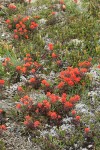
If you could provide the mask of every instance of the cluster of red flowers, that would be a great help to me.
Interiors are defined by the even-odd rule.
[[[65,101],[64,97],[63,100],[65,110],[67,110],[67,111],[73,108],[75,104],[76,103],[80,100],[80,96],[79,95],[75,95],[71,97],[70,97],[69,101]]]
[[[60,73],[60,77],[62,81],[59,83],[57,87],[60,88],[62,88],[67,82],[67,85],[72,86],[73,86],[78,83],[80,82],[81,78],[81,74],[78,68],[76,68],[68,67],[67,70],[61,71]]]
[[[8,128],[4,125],[0,125],[0,130],[8,130],[6,129]],[[2,131],[0,131],[0,132],[1,132]]]
[[[18,92],[20,92],[24,91],[22,87],[20,86],[17,87]]]
[[[53,43],[49,43],[48,45],[48,49],[52,51],[54,48],[54,47]]]
[[[3,110],[1,108],[0,110],[0,114],[2,114]]]
[[[52,58],[57,58],[57,56],[54,52],[52,54]]]
[[[92,58],[89,58],[88,61],[79,62],[78,66],[82,68],[87,68],[87,69],[91,67],[91,62]]]
[[[44,101],[40,102],[37,104],[37,108],[36,113],[39,112],[37,113],[45,114],[48,118],[49,116],[51,120],[57,120],[61,118],[61,116],[59,114],[58,115],[56,111],[52,111],[51,105],[52,106],[53,106],[51,101],[47,100],[42,100]],[[52,95],[51,93],[50,95]],[[55,96],[56,96],[56,95],[55,94]]]
[[[27,126],[32,123],[32,117],[31,117],[29,115],[25,116],[25,118],[24,125],[28,125]]]
[[[96,67],[99,69],[100,69],[100,64]]]
[[[16,106],[17,109],[21,109],[23,106],[28,109],[31,109],[33,104],[32,99],[27,95],[26,95],[20,99],[20,104],[19,102]]]
[[[76,122],[80,122],[81,117],[79,115],[75,115],[77,114],[76,111],[77,110],[72,110],[71,113],[73,118]]]
[[[53,43],[49,43],[48,45],[48,49],[51,51],[55,50],[54,49],[54,44]],[[57,58],[57,55],[53,52],[52,54],[51,52],[51,57],[53,58]]]
[[[3,63],[1,64],[6,67],[10,65],[12,65],[12,64],[9,57],[5,58]]]
[[[76,122],[80,122],[81,117],[75,114],[77,113],[76,110],[72,110],[71,112],[72,116]]]
[[[51,104],[52,105],[56,105],[54,104],[60,102],[60,103],[62,106],[63,110],[66,110],[64,111],[68,110],[67,111],[70,110],[74,107],[75,103],[76,103],[80,100],[80,96],[79,95],[75,95],[71,97],[70,97],[69,101],[67,98],[67,94],[65,93],[63,93],[61,97],[58,96],[54,94],[52,94],[49,92],[47,92],[47,97],[48,97]]]
[[[84,130],[86,134],[90,132],[90,128],[86,127]]]
[[[38,112],[42,112],[43,113],[48,111],[49,109],[50,111],[51,106],[50,102],[47,100],[43,100],[43,101],[38,103],[37,105],[36,114]]]
[[[49,110],[48,115],[52,120],[56,120],[61,119],[61,116],[59,115],[54,111],[50,111]]]
[[[16,5],[15,5],[12,3],[8,5],[8,8],[11,10],[16,10]]]
[[[18,73],[27,74],[34,74],[39,67],[41,67],[41,63],[40,65],[39,63],[35,61],[36,62],[33,61],[30,54],[26,54],[26,57],[24,59],[24,64],[21,66],[16,66],[16,71],[20,72]],[[32,78],[28,81],[31,83],[35,82],[35,78]]]
[[[50,101],[50,103],[54,104],[55,103],[60,99],[60,97],[54,94],[52,94],[49,92],[47,92],[47,96],[49,97]]]
[[[1,126],[0,124],[0,135],[4,130],[8,130],[7,129],[6,125],[2,124]],[[4,111],[2,110],[4,109],[0,109],[0,118],[3,118],[1,117]]]
[[[25,116],[25,118],[24,125],[28,127],[29,128],[33,129],[34,128],[38,128],[36,127],[40,126],[40,122],[37,120],[33,122],[33,118],[30,116],[29,115]]]
[[[13,19],[13,20],[8,19],[6,20],[6,24],[7,24],[9,29],[13,29],[14,33],[14,38],[16,39],[20,39],[18,38],[23,37],[27,39],[28,39],[31,32],[35,30],[38,26],[38,24],[32,20],[29,16],[25,17],[18,16],[18,17]]]
[[[38,120],[34,122],[33,125],[36,129],[37,127],[39,126],[41,126],[39,125],[41,124]]]
[[[28,79],[28,83],[34,88],[37,87],[38,84],[38,87],[41,86],[41,82],[41,78],[37,76],[37,71],[42,68],[42,65],[36,61],[35,62],[29,53],[27,54],[26,55],[22,61],[21,59],[21,65],[15,66],[14,62],[13,64],[10,58],[5,58],[4,62],[2,64],[4,68],[5,73],[6,72],[9,72],[9,74],[12,70],[13,67],[13,71],[17,73],[18,73],[20,79],[21,74],[22,75],[31,75],[30,79]],[[49,82],[48,84],[45,80],[43,81],[42,82],[45,86],[49,86]],[[21,89],[18,89],[18,91],[21,91]]]
[[[66,112],[68,113],[74,108],[75,104],[76,103],[80,100],[80,96],[79,95],[75,95],[69,98],[68,98],[66,93],[63,93],[62,96],[59,96],[49,92],[47,92],[46,97],[47,95],[47,99],[46,99],[41,102],[39,102],[35,104],[34,105],[32,99],[27,95],[23,97],[20,100],[20,104],[19,102],[16,106],[17,109],[21,111],[21,108],[23,108],[22,111],[25,107],[25,112],[27,109],[27,113],[31,111],[32,115],[32,116],[25,117],[26,120],[25,120],[24,124],[28,126],[31,125],[33,125],[33,120],[34,116],[35,118],[42,115],[46,117],[52,121],[53,121],[53,123],[57,124],[57,122],[61,120],[64,116]],[[81,119],[76,116],[76,120],[80,120]],[[72,114],[76,115],[76,112],[72,112]],[[34,127],[36,126],[37,128],[36,122],[34,126]],[[59,108],[56,107],[59,105]]]
[[[80,100],[80,96],[78,95],[76,95],[72,97],[69,99],[70,102],[74,104],[75,103],[79,101]]]
[[[42,85],[46,86],[47,87],[51,86],[50,85],[45,79],[41,81]]]
[[[3,86],[5,82],[5,80],[1,79],[0,80],[0,86]]]
[[[60,102],[63,104],[64,104],[67,106],[67,105],[71,106],[72,106],[80,100],[80,96],[79,95],[75,95],[69,98],[69,100],[67,100],[67,94],[65,93],[63,93],[61,97],[54,94],[51,94],[50,92],[46,92],[48,93],[46,94],[49,99],[50,103],[53,104],[54,104],[59,101]],[[67,104],[65,104],[65,103],[66,103]],[[70,104],[71,104],[72,105],[70,105]]]
[[[0,90],[2,90],[4,86],[5,82],[5,80],[1,79],[0,80]],[[0,95],[2,95],[2,91],[1,94]]]
[[[30,78],[29,82],[32,83],[33,83],[37,80],[35,79],[37,78],[34,77]]]
[[[78,66],[80,67],[80,72],[83,74],[87,72],[91,66],[92,65],[91,62],[92,58],[89,58],[87,61],[79,62]]]
[[[51,105],[55,104],[54,105],[58,103],[59,102],[60,102],[59,105],[61,104],[62,105],[62,109],[66,111],[70,111],[74,106],[76,102],[77,103],[80,99],[80,96],[79,95],[75,95],[71,97],[70,97],[69,101],[67,98],[67,94],[65,93],[63,93],[61,97],[58,96],[54,94],[52,94],[49,92],[47,92],[47,97],[48,97],[51,104]],[[60,114],[60,111],[59,112]]]
[[[48,44],[48,49],[51,54],[51,57],[52,57],[53,61],[55,61],[57,65],[57,66],[61,66],[62,65],[62,61],[59,59],[58,55],[56,54],[56,52],[53,51],[54,50],[54,44],[53,43],[50,43]],[[53,51],[53,52],[52,51]]]

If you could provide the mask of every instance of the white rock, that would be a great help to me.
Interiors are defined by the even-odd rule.
[[[27,79],[23,76],[20,77],[20,78],[22,82],[27,82]]]
[[[41,24],[44,25],[45,24],[47,20],[43,18],[39,20],[40,26]]]
[[[81,103],[77,104],[76,103],[75,109],[77,112],[81,112],[86,114],[90,112],[88,112],[88,107],[84,104]]]
[[[89,148],[93,147],[93,145],[88,145],[88,149]]]

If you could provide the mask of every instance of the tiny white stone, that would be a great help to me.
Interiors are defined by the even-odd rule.
[[[90,148],[94,145],[88,145],[88,148]]]
[[[40,18],[40,22],[39,20],[40,24],[42,24],[44,25],[45,24],[47,20],[43,18],[41,20]]]

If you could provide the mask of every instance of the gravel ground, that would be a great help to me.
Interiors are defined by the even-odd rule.
[[[34,143],[30,141],[29,137],[27,138],[24,136],[20,135],[20,132],[16,134],[16,132],[10,132],[9,130],[5,133],[4,134],[3,138],[1,138],[5,144],[7,150],[40,150],[40,149],[36,144],[36,147]]]

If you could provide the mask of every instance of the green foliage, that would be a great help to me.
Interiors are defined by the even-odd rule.
[[[6,150],[4,142],[1,140],[0,141],[0,150]]]

